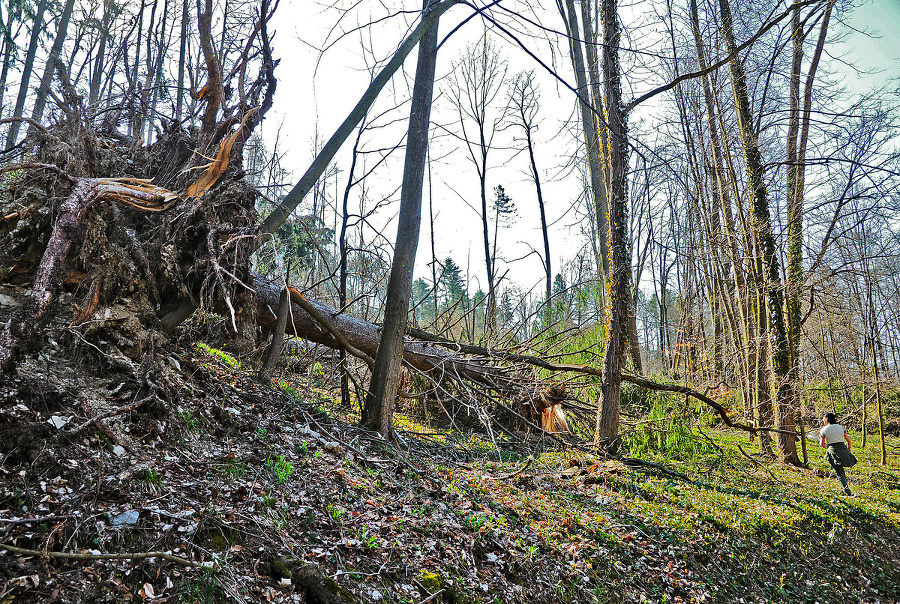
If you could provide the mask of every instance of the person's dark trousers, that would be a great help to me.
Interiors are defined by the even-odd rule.
[[[851,493],[848,484],[843,465],[835,462],[837,457],[838,463],[841,459],[832,451],[828,451],[825,456],[830,465],[835,472],[843,488],[845,494],[850,495]],[[829,445],[829,449],[833,449],[836,445]]]

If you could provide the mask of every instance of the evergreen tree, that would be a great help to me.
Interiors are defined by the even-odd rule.
[[[443,273],[440,279],[440,290],[443,295],[445,308],[450,308],[466,296],[465,289],[465,284],[462,278],[460,268],[451,257],[447,257],[443,264]]]
[[[515,204],[505,191],[503,185],[497,185],[494,190],[495,197],[492,201],[492,208],[495,214],[496,226],[500,226],[507,227],[512,225],[518,217],[518,213]]]

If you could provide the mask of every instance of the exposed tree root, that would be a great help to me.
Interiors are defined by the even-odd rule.
[[[32,290],[23,306],[14,315],[0,333],[0,371],[7,371],[12,367],[22,345],[32,339],[44,321],[59,288],[63,281],[65,259],[74,240],[78,237],[85,215],[92,204],[97,200],[100,189],[96,181],[89,179],[80,179],[62,207],[58,221],[39,265]]]

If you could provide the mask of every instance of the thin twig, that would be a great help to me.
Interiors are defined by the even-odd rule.
[[[151,395],[135,402],[122,406],[90,419],[80,426],[65,433],[69,436],[77,436],[95,424],[103,420],[132,411],[156,398],[155,395]]]
[[[160,558],[184,566],[202,568],[210,570],[216,570],[215,564],[195,562],[188,559],[163,552],[149,552],[114,554],[91,554],[41,551],[21,548],[6,544],[0,543],[0,547],[16,554],[42,557],[46,556],[57,559],[88,560],[138,560],[150,558]]]
[[[55,515],[40,517],[36,517],[20,519],[4,519],[0,518],[0,522],[7,523],[12,525],[19,524],[36,523],[61,520],[72,519],[77,517],[74,515],[69,514],[67,515]]]

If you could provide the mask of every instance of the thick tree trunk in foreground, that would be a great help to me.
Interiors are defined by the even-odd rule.
[[[421,218],[421,205],[437,50],[438,21],[435,21],[420,43],[411,104],[401,196],[398,229],[391,272],[388,285],[385,315],[380,342],[360,422],[366,428],[377,430],[389,440],[393,435],[393,408],[398,388],[412,283],[412,277],[418,244]]]
[[[602,403],[595,426],[595,441],[614,448],[618,441],[622,373],[628,348],[628,325],[631,302],[631,272],[627,212],[627,118],[622,102],[618,50],[620,35],[617,18],[617,0],[604,0],[602,9],[604,33],[603,67],[609,136],[608,143],[610,174],[607,222],[610,236],[608,285],[610,296],[607,317],[608,328],[603,370]]]

